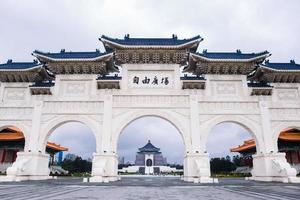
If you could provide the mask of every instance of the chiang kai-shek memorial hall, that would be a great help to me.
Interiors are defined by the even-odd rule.
[[[37,50],[31,54],[38,59],[33,62],[15,62],[11,60],[0,65],[0,128],[16,127],[24,133],[25,141],[24,152],[18,152],[16,160],[11,167],[7,169],[7,176],[1,177],[1,181],[15,181],[49,179],[49,155],[45,152],[48,138],[57,127],[68,122],[79,122],[85,124],[92,130],[96,140],[96,151],[93,156],[93,161],[91,182],[106,182],[119,180],[118,173],[117,144],[121,131],[135,119],[146,116],[154,116],[162,118],[174,125],[181,134],[185,149],[183,180],[198,183],[209,183],[214,181],[210,176],[209,156],[206,149],[208,135],[214,126],[223,122],[234,122],[246,128],[253,136],[256,146],[256,153],[253,158],[252,180],[265,181],[299,182],[295,170],[287,161],[284,153],[279,152],[277,142],[280,133],[286,129],[300,129],[300,66],[293,61],[282,63],[276,63],[266,60],[271,54],[267,51],[256,53],[245,53],[239,50],[235,52],[224,52],[196,51],[202,39],[199,35],[189,39],[179,39],[175,34],[170,38],[133,38],[128,35],[121,39],[103,36],[99,39],[104,45],[106,51],[80,52],[70,52],[62,50],[56,54]]]
[[[178,169],[168,166],[167,165],[167,160],[163,155],[159,148],[155,147],[151,142],[152,141],[148,140],[148,143],[142,147],[138,149],[138,151],[136,154],[135,164],[132,166],[125,167],[120,170],[119,171],[119,172],[136,173],[145,175],[157,175],[166,173],[181,172],[181,170],[176,170]]]

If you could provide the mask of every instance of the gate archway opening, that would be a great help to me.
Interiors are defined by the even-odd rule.
[[[119,159],[119,163],[118,168],[119,174],[138,174],[142,175],[146,174],[151,175],[171,174],[176,175],[183,175],[183,162],[185,149],[184,140],[182,135],[176,126],[166,119],[156,116],[142,116],[131,121],[123,128],[119,136],[117,148]]]
[[[212,176],[230,176],[228,175],[250,176],[253,165],[253,160],[252,155],[256,154],[256,138],[249,128],[244,125],[240,123],[228,121],[228,122],[225,121],[217,124],[211,129],[207,139],[206,148],[208,153],[210,157],[210,168]]]
[[[17,126],[11,125],[7,125],[9,126],[4,126],[0,128],[0,172],[1,174],[5,174],[7,169],[16,161],[18,151],[19,152],[24,152],[25,146],[25,135],[23,131],[19,128]]]
[[[295,126],[293,127],[286,128],[282,130],[281,130],[279,134],[277,134],[276,140],[276,144],[278,151],[278,152],[286,154],[285,155],[286,160],[297,172],[297,174],[300,174],[300,128]]]
[[[92,131],[88,126],[83,123],[75,121],[70,121],[68,122],[64,122],[57,125],[49,132],[46,138],[47,143],[46,147],[46,152],[50,154],[50,173],[56,175],[70,175],[79,174],[84,176],[91,173],[92,165],[92,159],[93,155],[96,151],[96,140],[94,135]]]

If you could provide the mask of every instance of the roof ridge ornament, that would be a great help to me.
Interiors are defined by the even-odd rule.
[[[290,60],[290,63],[292,64],[296,64],[294,59]]]
[[[12,59],[8,59],[7,64],[10,64],[14,61]]]
[[[178,38],[176,34],[172,34],[172,38],[176,40],[178,39],[176,38]]]
[[[125,34],[124,39],[129,39],[130,38],[130,34]]]
[[[65,53],[65,49],[61,49],[60,53]]]
[[[241,50],[239,49],[237,49],[236,52],[238,54],[242,54]]]
[[[207,49],[204,49],[203,52],[203,54],[206,54],[208,52]]]

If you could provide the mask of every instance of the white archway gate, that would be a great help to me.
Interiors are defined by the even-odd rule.
[[[198,36],[190,39],[180,40],[175,36],[167,39],[131,39],[128,35],[123,39],[116,40],[105,36],[100,37],[109,52],[113,49],[115,53],[86,52],[76,52],[44,53],[36,50],[33,54],[41,61],[27,64],[9,62],[0,66],[0,113],[0,127],[15,125],[24,131],[26,142],[24,152],[18,154],[16,162],[8,169],[6,177],[0,180],[14,181],[49,178],[48,161],[49,157],[45,152],[46,139],[56,127],[67,122],[74,121],[86,124],[94,132],[97,148],[93,158],[92,177],[90,182],[106,182],[118,180],[117,167],[117,145],[120,133],[127,124],[136,119],[145,116],[155,116],[165,119],[174,125],[182,136],[185,147],[184,170],[184,181],[209,183],[214,181],[210,176],[210,166],[206,146],[207,137],[212,127],[223,122],[235,122],[248,129],[256,140],[257,152],[254,158],[254,167],[251,180],[270,181],[297,182],[296,172],[287,162],[284,154],[278,153],[277,138],[281,129],[300,126],[300,70],[285,71],[273,69],[271,63],[261,64],[270,53],[244,54],[239,51],[232,53],[197,53],[196,50],[202,38]],[[112,72],[118,75],[102,76]],[[18,65],[18,71],[11,67]],[[182,73],[188,74],[182,77]],[[298,64],[289,63],[293,66]]]

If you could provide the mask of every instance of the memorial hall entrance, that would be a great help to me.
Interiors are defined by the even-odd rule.
[[[151,116],[161,118],[172,124],[181,135],[184,146],[184,164],[183,180],[196,183],[212,183],[218,181],[211,178],[209,157],[206,147],[208,136],[213,127],[224,122],[234,122],[244,127],[251,132],[256,146],[256,152],[253,156],[253,168],[250,179],[260,181],[300,182],[295,169],[288,163],[284,153],[280,152],[277,143],[282,131],[288,128],[300,127],[300,65],[292,61],[285,63],[273,63],[266,59],[271,55],[267,50],[256,53],[245,53],[240,50],[233,52],[213,52],[197,50],[203,38],[198,35],[187,39],[179,39],[175,34],[170,38],[133,38],[128,35],[121,39],[117,39],[102,35],[99,39],[105,51],[68,52],[63,49],[59,52],[52,53],[35,50],[32,54],[37,60],[33,62],[14,62],[10,60],[6,63],[0,65],[0,127],[15,126],[21,129],[25,137],[24,152],[18,152],[16,160],[7,170],[7,176],[0,177],[0,181],[12,181],[49,179],[49,156],[45,151],[48,136],[58,126],[66,122],[79,122],[88,126],[94,135],[97,149],[93,155],[90,182],[107,182],[120,180],[118,173],[118,143],[122,130],[132,122],[142,117]],[[151,143],[140,150],[141,155],[150,146],[157,154],[157,147]],[[147,165],[154,165],[152,157],[145,157]],[[154,170],[148,166],[144,171],[151,174]],[[292,129],[294,135],[298,133]]]

